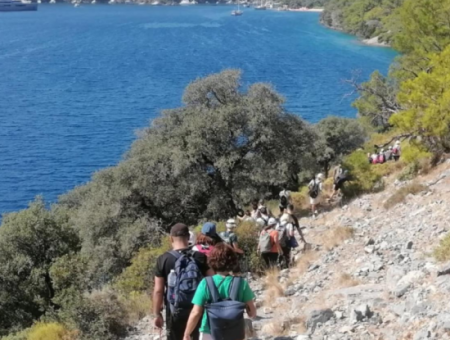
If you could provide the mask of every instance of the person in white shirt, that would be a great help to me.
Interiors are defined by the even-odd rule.
[[[311,180],[312,181],[308,184],[310,200],[311,210],[314,218],[316,216],[318,212],[316,208],[320,201],[320,193],[322,192],[323,188],[323,183],[324,178],[323,174],[318,174],[315,179]]]

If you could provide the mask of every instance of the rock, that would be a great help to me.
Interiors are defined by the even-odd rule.
[[[369,319],[371,318],[373,314],[367,304],[363,304],[353,310],[352,321],[354,323],[362,321],[365,319]]]
[[[252,324],[253,328],[253,330],[258,331],[260,331],[262,329],[262,325],[261,322],[254,321]]]
[[[414,242],[410,241],[406,244],[406,249],[408,250],[412,249],[413,245],[413,243]]]
[[[298,335],[295,340],[309,340],[311,339],[309,335]]]
[[[415,333],[413,340],[425,340],[430,338],[431,336],[431,332],[429,330],[425,329],[421,329],[419,332]]]
[[[286,297],[295,295],[297,292],[298,291],[297,287],[293,286],[289,287],[285,290],[284,294]]]
[[[337,311],[333,313],[335,314],[334,315],[337,320],[343,319],[343,313],[339,311]]]
[[[411,271],[400,279],[397,283],[396,287],[391,291],[396,297],[400,297],[404,295],[412,285],[424,277],[426,275],[421,271]]]
[[[374,245],[375,243],[375,241],[371,238],[369,238],[366,242],[366,246]]]
[[[273,310],[271,308],[267,307],[265,307],[263,311],[265,315],[266,314],[272,314],[273,312]]]
[[[443,265],[437,273],[437,276],[449,275],[450,273],[450,262],[446,263],[444,266]]]
[[[318,264],[314,264],[312,265],[308,268],[308,272],[314,271],[315,270],[319,268],[321,266]]]
[[[341,333],[352,333],[354,329],[354,326],[344,326],[340,328],[339,331]]]
[[[252,320],[250,319],[244,319],[245,325],[245,330],[246,338],[250,338],[254,336],[255,336],[255,332],[253,326]]]
[[[406,273],[404,269],[398,266],[392,266],[387,270],[386,277],[386,283],[388,290],[392,292],[397,286],[397,284],[400,280],[405,274]]]
[[[333,311],[330,309],[324,309],[322,310],[313,310],[309,315],[307,321],[307,327],[310,329],[314,330],[319,322],[322,324],[326,322],[331,319],[334,315]]]
[[[366,246],[364,249],[365,252],[369,254],[372,254],[374,251],[374,247],[372,246]]]

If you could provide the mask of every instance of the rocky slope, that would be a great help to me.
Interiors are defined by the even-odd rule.
[[[266,278],[249,280],[257,295],[258,319],[253,322],[253,332],[249,337],[266,340],[273,339],[313,340],[352,339],[403,340],[450,339],[450,311],[447,297],[450,292],[450,267],[437,263],[430,253],[450,229],[450,164],[445,163],[430,174],[415,180],[426,186],[418,195],[408,195],[404,201],[387,210],[383,205],[399,188],[409,184],[396,181],[387,186],[383,192],[362,197],[345,206],[323,214],[316,220],[302,219],[301,224],[307,227],[305,236],[314,245],[312,250],[296,255],[297,262],[293,269],[270,273]],[[147,317],[127,340],[140,340],[159,339],[159,333],[152,330],[150,321]]]

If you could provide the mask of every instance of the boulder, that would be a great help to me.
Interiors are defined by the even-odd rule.
[[[245,325],[245,330],[246,338],[250,338],[255,336],[255,331],[253,327],[253,324],[251,319],[244,319]]]
[[[397,297],[400,297],[404,295],[409,289],[413,284],[422,279],[425,275],[422,271],[411,271],[400,279],[394,289],[390,291]]]
[[[309,315],[307,319],[307,327],[310,329],[314,330],[319,322],[320,323],[322,324],[333,318],[334,314],[332,310],[330,309],[323,309],[321,310],[313,310]]]
[[[421,330],[414,334],[414,336],[413,340],[426,340],[430,338],[431,336],[431,332],[429,330],[425,329],[421,329]]]

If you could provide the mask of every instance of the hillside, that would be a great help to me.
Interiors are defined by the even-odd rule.
[[[450,321],[447,297],[450,290],[450,267],[438,263],[431,255],[439,242],[449,231],[450,189],[450,163],[446,162],[427,175],[416,179],[413,183],[387,179],[391,182],[383,192],[364,196],[355,200],[348,205],[323,214],[315,221],[305,218],[300,221],[306,228],[306,238],[314,244],[314,250],[297,256],[296,268],[275,273],[270,273],[265,278],[252,280],[252,285],[257,294],[258,320],[253,322],[254,339],[316,340],[323,339],[375,339],[396,340],[449,339]],[[141,340],[156,339],[159,334],[153,334],[149,319],[144,319],[135,331],[127,340]],[[422,188],[417,195],[398,196],[399,189],[406,193],[412,185]],[[390,209],[384,208],[387,200],[399,202]],[[395,193],[397,200],[391,199]]]

